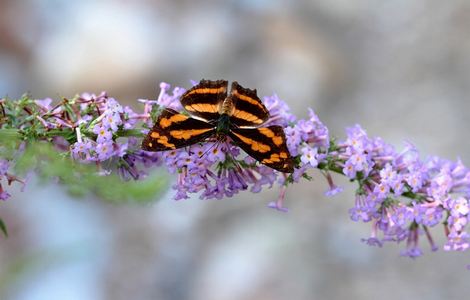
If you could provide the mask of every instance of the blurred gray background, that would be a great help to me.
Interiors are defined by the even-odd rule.
[[[220,79],[237,80],[246,87],[257,88],[260,96],[276,93],[289,104],[299,117],[306,117],[306,107],[313,107],[334,136],[344,138],[344,128],[359,122],[371,136],[380,136],[401,149],[403,140],[412,141],[424,155],[436,154],[451,159],[460,158],[469,166],[470,90],[470,1],[398,0],[394,1],[348,0],[293,1],[283,0],[175,1],[130,1],[0,0],[0,95],[15,97],[29,91],[35,98],[69,96],[86,91],[98,93],[104,90],[121,101],[138,108],[135,98],[156,98],[160,80],[189,88],[191,79]],[[24,193],[13,187],[13,197],[1,205],[0,213],[9,226],[11,237],[0,241],[0,299],[123,299],[202,300],[237,299],[460,299],[470,292],[470,273],[464,269],[470,262],[469,254],[437,252],[431,253],[424,239],[422,245],[426,255],[414,261],[398,255],[401,247],[391,244],[381,249],[368,247],[359,240],[369,235],[371,225],[350,222],[347,211],[353,204],[354,187],[341,177],[335,177],[346,191],[332,199],[322,196],[327,184],[315,173],[315,181],[298,184],[288,189],[289,214],[283,214],[266,208],[266,203],[277,198],[277,188],[257,194],[242,193],[235,197],[218,201],[201,201],[197,199],[175,202],[170,191],[154,204],[144,206],[114,205],[95,199],[71,199],[58,185],[39,186],[32,177]],[[441,242],[444,234],[439,226],[433,236]]]

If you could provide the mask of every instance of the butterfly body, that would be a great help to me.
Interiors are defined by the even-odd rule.
[[[230,118],[230,116],[229,115],[224,113],[219,118],[217,122],[216,132],[217,140],[220,140],[229,135],[231,127]]]
[[[261,127],[269,118],[269,112],[258,97],[255,90],[245,89],[236,82],[232,82],[231,94],[227,95],[227,81],[223,80],[211,81],[202,79],[201,82],[183,94],[180,100],[182,105],[191,116],[188,116],[167,108],[161,113],[152,129],[142,143],[142,149],[149,151],[165,151],[185,147],[205,140],[209,138],[214,138],[220,142],[226,141],[228,136],[233,143],[241,148],[248,154],[261,163],[282,172],[293,172],[293,160],[287,148],[285,135],[282,127],[274,125],[266,127]]]

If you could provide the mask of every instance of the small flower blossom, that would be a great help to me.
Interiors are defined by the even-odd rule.
[[[343,188],[336,185],[333,181],[333,179],[330,173],[328,172],[327,171],[324,175],[327,180],[329,187],[329,189],[325,192],[325,196],[327,196],[331,197],[343,191]]]
[[[109,130],[109,124],[98,124],[93,127],[93,131],[97,136],[97,140],[95,140],[99,143],[101,143],[109,141],[112,139],[112,132],[113,131]]]
[[[287,104],[283,101],[275,94],[268,97],[263,97],[263,102],[266,107],[269,111],[272,119],[268,121],[269,125],[274,125],[287,126],[292,123],[296,122],[296,117],[290,111],[290,109]]]
[[[318,153],[318,148],[303,147],[301,151],[302,155],[301,156],[301,162],[305,165],[309,165],[309,166],[314,168],[317,167],[318,163],[316,157]]]
[[[460,197],[456,199],[450,199],[448,205],[449,208],[452,216],[457,217],[461,216],[465,216],[469,213],[470,209],[469,204],[469,200],[463,197]]]
[[[448,235],[448,239],[443,248],[446,251],[464,251],[468,249],[470,245],[469,241],[470,241],[469,237],[470,237],[468,233],[464,232],[457,232],[453,231]]]
[[[73,145],[71,146],[71,150],[73,158],[84,161],[89,160],[91,156],[90,152],[93,148],[92,143],[91,141],[87,139],[87,140],[81,142],[77,142]]]
[[[103,126],[101,127],[108,128],[109,128],[111,132],[115,132],[118,130],[118,126],[122,124],[121,116],[117,113],[109,111],[107,111],[104,115],[104,117],[102,123]]]
[[[96,159],[100,161],[104,161],[110,158],[113,154],[113,143],[108,141],[105,141],[105,142],[97,144],[96,149],[95,147],[96,155]]]

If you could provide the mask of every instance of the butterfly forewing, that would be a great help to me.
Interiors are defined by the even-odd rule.
[[[282,126],[268,126],[270,127],[252,128],[233,128],[229,134],[234,143],[241,148],[248,154],[263,164],[282,172],[293,172],[294,168],[294,162],[287,148],[285,135]]]
[[[206,120],[215,122],[219,117],[219,104],[227,97],[227,86],[228,82],[224,80],[211,81],[209,80],[201,80],[200,83],[190,89],[183,94],[180,101],[183,107],[192,115],[202,118]]]
[[[168,108],[167,107],[159,116],[154,126],[146,136],[142,143],[142,149],[148,151],[162,151],[180,148],[191,145],[204,140],[215,133],[215,126],[200,120],[192,118]]]
[[[231,90],[231,97],[234,105],[231,117],[231,122],[238,126],[250,126],[254,127],[263,124],[269,117],[269,113],[267,109],[258,97],[256,90],[241,87],[237,82],[233,82]]]

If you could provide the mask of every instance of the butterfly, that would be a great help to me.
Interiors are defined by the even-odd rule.
[[[236,81],[232,82],[230,93],[227,93],[228,81],[224,80],[211,81],[202,79],[199,83],[188,90],[181,96],[180,101],[184,109],[188,112],[189,116],[166,107],[159,116],[154,126],[149,132],[142,142],[142,149],[148,151],[161,151],[172,150],[205,141],[212,138],[219,142],[226,141],[228,136],[233,143],[259,162],[278,171],[289,173],[294,172],[294,161],[287,148],[285,135],[282,127],[277,125],[262,126],[270,117],[268,110],[258,97],[256,90],[241,87]]]

